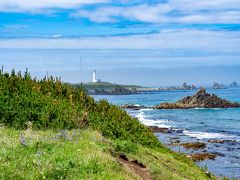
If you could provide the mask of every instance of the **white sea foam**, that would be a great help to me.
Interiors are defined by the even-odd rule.
[[[218,110],[222,108],[207,108],[201,107],[197,107],[192,109],[201,110],[209,109],[212,110]]]
[[[148,117],[143,113],[145,112],[140,112],[140,113],[135,116],[139,119],[139,121],[143,122],[142,121],[148,120],[146,118]]]
[[[203,110],[207,108],[201,107],[203,108],[196,107],[197,108],[192,108],[198,110]]]
[[[147,109],[140,109],[139,112],[150,111],[154,110],[149,108],[150,109],[145,108]]]
[[[172,127],[166,124],[166,123],[170,122],[166,119],[155,120],[149,119],[148,120],[148,116],[143,113],[145,112],[141,112],[137,115],[136,116],[142,124],[146,125],[147,126],[155,126],[167,128],[168,128]]]
[[[234,137],[234,136],[222,134],[220,133],[215,133],[201,132],[197,132],[183,131],[184,134],[188,136],[197,138],[198,139],[207,139],[222,138],[230,138]]]
[[[165,121],[161,120],[146,120],[142,122],[144,125],[149,126],[154,126],[166,128],[170,128],[171,126],[164,124]]]

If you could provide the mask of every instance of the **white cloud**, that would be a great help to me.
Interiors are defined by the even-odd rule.
[[[240,0],[203,0],[199,1],[193,0],[171,0],[167,3],[161,3],[152,5],[146,4],[137,5],[133,6],[127,6],[122,7],[114,6],[101,7],[91,11],[81,10],[73,14],[73,16],[80,17],[84,17],[89,19],[94,22],[99,22],[103,23],[110,22],[114,22],[118,20],[118,18],[125,18],[125,19],[151,23],[240,23]]]
[[[106,0],[1,0],[0,3],[0,11],[3,12],[44,12],[41,10],[46,9],[58,8],[65,9],[74,8],[74,9],[82,5],[100,3],[104,3],[108,1]]]
[[[184,16],[175,18],[171,18],[170,22],[179,23],[187,23],[212,24],[220,23],[221,24],[229,24],[227,23],[235,24],[239,24],[240,22],[240,11],[228,11],[224,12],[215,12],[201,13],[197,13],[191,14]]]
[[[0,0],[0,12],[24,12],[48,14],[61,10],[58,9],[71,9],[76,11],[69,16],[74,17],[84,17],[89,19],[94,22],[100,23],[113,22],[117,22],[120,18],[124,18],[128,20],[152,23],[240,23],[240,0],[170,0],[164,3],[147,3],[147,1],[139,0],[133,1],[139,5],[130,5],[132,1],[126,0],[120,0],[116,1],[110,0],[30,0]],[[84,5],[92,4],[93,6],[98,3],[102,3],[101,7],[89,10],[84,9]],[[108,5],[112,3],[119,3],[124,6],[112,5]]]
[[[30,26],[19,24],[11,24],[7,25],[4,25],[3,28],[6,29],[20,30],[21,29],[28,29],[29,27]]]
[[[60,34],[54,34],[50,37],[55,38],[59,38],[63,36]]]
[[[240,0],[170,0],[169,3],[169,5],[175,9],[178,9],[182,11],[191,11],[208,10],[217,10],[236,9],[240,10]]]
[[[159,16],[162,14],[168,13],[171,9],[168,4],[161,4],[154,6],[150,6],[146,4],[141,5],[129,7],[119,7],[115,6],[105,7],[99,8],[93,11],[80,10],[77,12],[72,14],[73,17],[85,17],[90,19],[91,21],[103,23],[108,22],[116,22],[118,17],[122,17],[131,20],[136,20],[146,22],[160,22]]]
[[[204,30],[206,31],[194,30],[181,30],[177,31],[169,30],[165,30],[158,34],[140,35],[127,36],[101,37],[93,37],[71,38],[47,38],[25,39],[0,39],[0,48],[40,48],[49,49],[53,48],[74,49],[171,49],[184,49],[189,50],[221,52],[222,53],[226,52],[229,53],[236,53],[240,51],[240,32],[212,31]]]

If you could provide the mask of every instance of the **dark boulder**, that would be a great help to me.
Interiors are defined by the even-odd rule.
[[[169,128],[154,126],[149,126],[150,130],[155,133],[171,133],[171,130]]]
[[[206,148],[206,144],[201,142],[190,142],[186,143],[183,143],[180,145],[187,149],[202,149]]]
[[[202,161],[210,159],[210,160],[214,160],[217,156],[216,154],[208,153],[198,153],[194,154],[190,154],[186,156],[195,161]]]
[[[215,139],[211,139],[207,141],[210,143],[221,143],[219,144],[228,143],[236,143],[236,140],[229,140]]]
[[[146,107],[138,105],[128,104],[124,104],[126,105],[121,106],[122,108],[127,109],[138,110],[140,110]]]

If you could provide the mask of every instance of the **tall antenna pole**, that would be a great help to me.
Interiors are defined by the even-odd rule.
[[[80,56],[80,84],[81,84],[83,79],[82,78],[82,58]]]

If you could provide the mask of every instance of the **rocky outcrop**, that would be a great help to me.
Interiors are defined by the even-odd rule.
[[[112,92],[112,93],[117,94],[133,94],[134,92],[129,89],[122,87],[118,85],[119,86],[116,86]]]
[[[207,93],[205,89],[203,88],[199,90],[195,95],[186,97],[180,100],[175,103],[163,103],[155,107],[157,109],[180,109],[199,108],[235,108],[240,107],[240,104],[238,103],[233,103],[227,100],[220,98],[217,96],[216,95]]]
[[[175,87],[177,86],[167,87],[162,87],[157,90],[194,90],[198,88],[194,85],[188,85],[185,81],[182,86],[179,86]]]
[[[183,133],[183,130],[179,129],[175,129],[164,127],[153,126],[149,126],[150,130],[154,133]]]
[[[189,142],[187,143],[183,143],[181,144],[184,148],[189,149],[202,149],[206,148],[206,144],[201,142]]]
[[[170,129],[168,128],[161,127],[155,126],[149,126],[150,130],[155,133],[170,133]]]
[[[126,105],[121,106],[122,108],[127,109],[138,110],[142,110],[140,109],[146,108],[146,107],[138,105],[128,104],[124,104]]]
[[[235,81],[231,83],[230,86],[231,87],[238,87],[238,85],[236,81]]]
[[[182,89],[183,90],[193,90],[197,89],[195,85],[187,85],[186,81],[184,84],[183,82]]]
[[[213,89],[225,89],[225,86],[222,84],[220,84],[216,82],[214,82],[213,87]]]
[[[235,143],[238,141],[234,140],[229,140],[215,139],[211,139],[207,141],[210,143],[219,143],[221,144],[226,143]]]
[[[190,154],[186,156],[194,161],[202,161],[210,159],[210,160],[214,160],[217,156],[217,155],[210,153],[198,153],[194,154]]]

